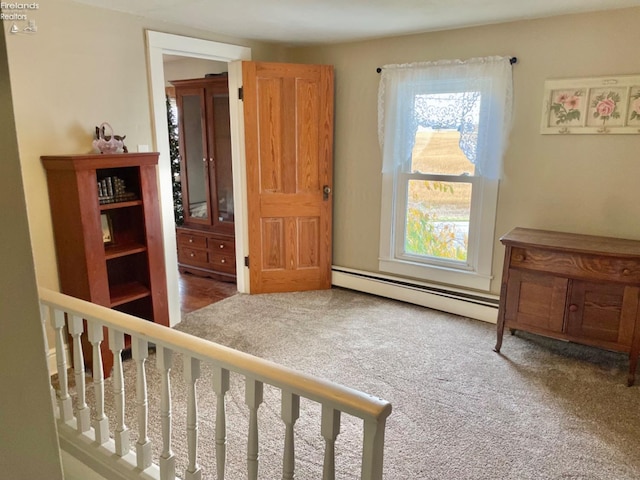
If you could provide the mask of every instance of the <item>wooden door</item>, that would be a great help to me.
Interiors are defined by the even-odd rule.
[[[250,292],[255,293],[296,291],[331,288],[333,108],[333,66],[247,62],[242,62],[243,92],[248,207]]]

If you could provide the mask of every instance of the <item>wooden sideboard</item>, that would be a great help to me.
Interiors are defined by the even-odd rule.
[[[505,326],[513,331],[520,330],[545,336],[629,354],[628,386],[633,386],[640,348],[640,241],[520,228],[516,228],[499,239],[506,246],[498,316],[496,352],[500,352]]]

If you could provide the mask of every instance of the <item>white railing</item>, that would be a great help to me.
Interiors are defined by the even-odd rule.
[[[229,389],[230,373],[244,377],[246,405],[248,409],[248,432],[246,456],[247,478],[253,480],[258,478],[259,454],[258,410],[263,401],[263,385],[270,385],[281,391],[281,417],[283,424],[282,479],[295,479],[294,427],[300,412],[300,399],[305,398],[321,405],[319,433],[324,439],[322,480],[335,479],[336,440],[340,431],[342,412],[363,420],[362,450],[360,476],[362,480],[382,480],[385,425],[392,408],[388,402],[349,388],[284,367],[269,361],[113,310],[45,289],[39,289],[43,322],[49,321],[54,329],[58,380],[51,392],[58,421],[59,437],[63,448],[108,478],[174,480],[176,476],[176,459],[172,449],[172,427],[171,374],[173,353],[183,356],[187,395],[186,430],[187,456],[184,480],[202,479],[203,472],[198,462],[198,416],[196,386],[203,363],[214,369],[212,387],[216,397],[215,434],[215,456],[216,472],[207,472],[208,478],[224,479],[227,465],[227,417],[225,409],[225,395]],[[152,458],[152,446],[148,434],[149,400],[147,390],[146,362],[150,343],[155,346],[156,367],[161,377],[160,420],[162,427],[162,446],[159,458]],[[125,334],[131,337],[131,356],[135,366],[137,441],[131,449],[129,430],[125,423],[125,387],[122,355],[125,348]],[[103,340],[103,326],[108,332],[108,345],[114,356],[111,392],[105,392],[100,345]],[[87,401],[82,339],[84,334],[92,347],[93,402],[90,406]],[[70,387],[65,349],[68,336],[72,339],[74,386]],[[115,418],[108,418],[105,412],[105,394],[114,396]]]

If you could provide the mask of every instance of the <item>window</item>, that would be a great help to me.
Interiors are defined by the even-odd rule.
[[[379,136],[383,152],[383,180],[380,253],[380,271],[476,289],[488,290],[490,283],[498,184],[503,153],[510,126],[511,94],[511,65],[508,58],[489,57],[480,59],[385,66],[382,73],[379,96]]]

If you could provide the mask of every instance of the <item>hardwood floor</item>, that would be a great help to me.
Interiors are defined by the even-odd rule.
[[[229,297],[237,293],[237,287],[235,283],[224,282],[188,274],[179,274],[179,284],[180,306],[182,315],[204,307]]]

